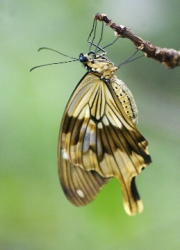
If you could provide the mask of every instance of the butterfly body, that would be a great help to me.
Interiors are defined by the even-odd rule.
[[[142,203],[135,185],[135,176],[139,174],[143,168],[147,166],[151,161],[147,148],[149,144],[136,127],[138,111],[132,94],[125,84],[114,75],[118,69],[114,64],[105,57],[105,53],[97,54],[91,52],[87,54],[80,54],[79,59],[82,64],[87,68],[87,74],[81,79],[71,96],[65,110],[62,121],[59,138],[58,156],[59,176],[62,187],[68,199],[75,205],[80,206],[87,204],[92,201],[101,189],[111,178],[116,177],[120,182],[122,188],[124,205],[126,211],[129,215],[133,215],[142,211],[143,207]]]

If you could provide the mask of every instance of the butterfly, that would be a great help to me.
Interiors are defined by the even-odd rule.
[[[138,113],[137,107],[135,101],[131,92],[123,82],[117,78],[115,74],[122,64],[115,66],[106,56],[105,48],[113,44],[118,38],[108,45],[100,47],[103,31],[103,22],[102,25],[101,36],[97,44],[94,43],[96,32],[97,20],[94,20],[93,27],[88,38],[90,45],[89,53],[85,54],[81,53],[78,58],[71,57],[53,49],[45,47],[40,48],[39,51],[43,49],[48,49],[72,59],[66,62],[79,61],[87,68],[87,72],[79,82],[73,92],[67,104],[62,118],[59,135],[58,152],[58,169],[60,182],[63,190],[70,202],[77,206],[82,206],[91,202],[96,196],[105,184],[115,177],[119,180],[122,189],[123,197],[123,202],[125,210],[128,215],[134,215],[143,211],[143,204],[138,193],[135,182],[135,178],[147,165],[151,163],[151,158],[148,152],[148,142],[139,131],[137,127]],[[49,65],[63,63],[58,62],[36,66],[31,71],[36,68]],[[94,31],[93,40],[89,39]],[[135,53],[125,62],[129,62]],[[92,52],[92,46],[96,48]]]
[[[115,74],[118,69],[106,56],[106,52],[100,48],[99,43],[96,45],[91,41],[92,44],[96,47],[96,51],[85,54],[81,53],[78,60],[85,66],[87,72],[78,83],[69,100],[65,109],[60,128],[58,150],[58,169],[60,181],[63,191],[70,202],[77,206],[82,206],[91,202],[96,196],[105,184],[115,177],[119,180],[122,190],[124,208],[128,215],[134,215],[143,211],[143,205],[135,185],[135,177],[151,162],[151,158],[148,152],[148,143],[136,126],[138,113],[136,104],[132,94],[123,82],[117,78]],[[97,52],[101,50],[102,54]]]

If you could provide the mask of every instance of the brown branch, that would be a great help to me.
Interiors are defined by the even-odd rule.
[[[173,49],[161,48],[153,45],[149,42],[144,40],[133,33],[127,28],[122,25],[117,25],[114,23],[109,19],[108,19],[107,15],[97,13],[94,17],[95,20],[102,21],[106,23],[106,25],[113,29],[115,32],[115,36],[116,36],[129,39],[133,42],[136,47],[144,52],[146,57],[149,57],[154,59],[158,61],[164,65],[169,68],[174,68],[178,66],[180,66],[180,51],[177,51]]]

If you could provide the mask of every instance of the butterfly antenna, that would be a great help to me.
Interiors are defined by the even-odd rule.
[[[62,53],[56,50],[46,47],[42,47],[37,50],[40,51],[44,49],[49,50],[50,50],[64,56],[72,59],[73,60],[62,62],[57,62],[45,64],[36,66],[30,69],[30,72],[35,69],[41,67],[53,65],[58,64],[67,63],[76,61],[80,61],[78,60],[80,59],[72,57]]]
[[[78,61],[78,59],[67,55],[60,52],[51,48],[46,47],[42,47],[38,49],[38,52],[44,49],[49,50],[50,50],[57,53],[69,58],[73,59],[77,59]]]
[[[45,64],[36,66],[30,69],[30,72],[35,69],[41,67],[53,65],[67,63],[77,61],[79,61],[79,59],[75,59],[73,60],[62,62],[57,62]]]

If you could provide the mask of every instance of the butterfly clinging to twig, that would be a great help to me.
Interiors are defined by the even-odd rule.
[[[79,61],[86,67],[87,72],[77,85],[68,102],[62,119],[59,138],[58,157],[59,175],[61,184],[65,194],[70,201],[77,206],[81,206],[87,204],[93,200],[104,184],[106,184],[111,178],[116,177],[120,182],[122,188],[124,205],[125,210],[129,215],[133,215],[142,211],[143,205],[135,185],[135,176],[139,174],[143,168],[147,166],[151,161],[148,151],[148,143],[136,127],[138,111],[133,97],[130,91],[123,82],[116,77],[115,74],[119,67],[114,66],[112,62],[107,59],[104,49],[99,47],[99,42],[96,46],[91,40],[90,44],[95,46],[95,52],[90,51],[88,54],[80,54]]]
[[[135,185],[135,177],[152,161],[148,152],[148,143],[136,126],[138,117],[138,113],[136,104],[132,94],[125,84],[114,75],[120,66],[115,66],[106,56],[105,48],[114,43],[114,42],[102,48],[100,46],[100,42],[102,38],[103,26],[99,42],[95,45],[94,40],[96,32],[96,21],[94,21],[93,27],[88,39],[90,46],[90,52],[87,54],[80,54],[79,58],[69,57],[74,61],[78,60],[86,67],[87,72],[77,85],[70,98],[65,109],[60,128],[58,152],[58,165],[60,181],[66,197],[76,206],[82,206],[91,202],[104,185],[112,178],[116,177],[120,182],[123,194],[123,199],[125,211],[130,215],[134,215],[142,211],[143,205]],[[90,42],[90,37],[94,31],[93,39]],[[94,45],[95,50],[91,51]],[[125,62],[130,61],[131,57]]]

